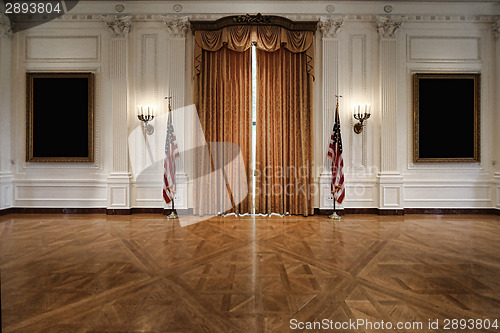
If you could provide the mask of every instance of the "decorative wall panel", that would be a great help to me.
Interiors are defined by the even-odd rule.
[[[43,61],[58,62],[62,61],[67,62],[94,62],[100,60],[100,36],[29,36],[26,38],[25,57],[27,61]]]
[[[480,41],[478,37],[431,37],[409,36],[407,41],[408,45],[408,62],[468,62],[480,60],[480,56],[479,45]]]
[[[64,182],[58,181],[41,180],[21,181],[14,181],[14,199],[18,207],[30,207],[35,206],[44,207],[103,207],[106,203],[106,184],[90,180],[84,181],[80,180],[76,181],[69,180]]]
[[[357,103],[363,103],[368,101],[367,80],[367,44],[366,35],[355,34],[350,36],[349,46],[350,92],[349,100],[351,104],[347,106],[350,126],[349,135],[351,139],[350,150],[350,166],[352,171],[357,169],[364,170],[367,166],[367,129],[366,126],[361,134],[356,134],[351,129],[355,122],[356,122],[352,116],[352,111],[351,106]]]

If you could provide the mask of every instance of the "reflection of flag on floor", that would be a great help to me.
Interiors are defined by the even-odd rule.
[[[340,120],[338,112],[338,102],[336,106],[335,117],[335,122],[332,133],[328,151],[328,157],[333,160],[331,165],[332,171],[332,176],[331,193],[333,194],[334,200],[340,204],[342,203],[345,197],[344,177],[343,168],[342,145],[341,133],[340,124]]]
[[[172,114],[169,112],[167,126],[167,131],[165,147],[164,173],[163,192],[163,198],[168,205],[174,198],[175,194],[175,159],[179,158],[179,153],[173,126],[172,121]]]

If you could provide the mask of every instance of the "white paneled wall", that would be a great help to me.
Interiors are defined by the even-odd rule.
[[[336,93],[342,95],[340,106],[347,192],[343,207],[393,209],[416,208],[500,208],[500,93],[500,49],[498,37],[499,5],[494,2],[464,2],[453,6],[448,2],[393,2],[390,16],[384,11],[385,1],[324,3],[319,1],[213,2],[123,2],[128,19],[115,12],[116,3],[110,1],[82,2],[72,12],[52,22],[10,36],[4,23],[0,24],[0,77],[1,81],[0,126],[0,209],[11,207],[57,207],[126,209],[131,208],[165,208],[162,198],[162,165],[167,109],[166,96],[173,96],[173,109],[192,104],[192,67],[193,39],[188,20],[215,19],[223,16],[251,13],[281,15],[294,20],[319,20],[316,42],[314,109],[315,181],[319,188],[315,200],[315,207],[327,209],[333,207],[329,189],[330,175],[326,169],[326,150],[333,125]],[[91,163],[26,163],[25,158],[25,75],[27,71],[95,72],[96,76],[95,113],[95,161]],[[412,75],[418,72],[481,72],[481,163],[428,164],[413,163],[412,139],[413,135]],[[189,209],[192,198],[190,183],[191,166],[179,160],[177,177],[179,184],[175,207]],[[361,135],[353,132],[354,121],[350,107],[356,102],[369,102],[372,106],[372,115]],[[152,123],[156,132],[149,137],[136,117],[137,104],[150,104],[156,106],[157,116]],[[107,25],[114,21],[126,20],[126,32]],[[191,142],[190,131],[181,130],[176,134],[184,141]]]
[[[166,70],[166,49],[165,45],[166,33],[163,22],[135,22],[131,34],[131,54],[133,58],[132,64],[133,68],[131,75],[131,108],[132,114],[129,118],[129,158],[135,183],[133,190],[133,207],[161,207],[163,200],[161,194],[162,168],[161,161],[164,143],[160,137],[159,125],[161,125],[158,115],[166,113],[167,109],[163,99]],[[137,118],[134,111],[137,105],[152,105],[156,107],[157,116],[151,123],[155,128],[155,135],[147,135],[144,130],[143,125]]]
[[[449,23],[437,20],[407,22],[403,31],[405,43],[400,46],[400,53],[405,55],[406,62],[398,77],[404,89],[398,100],[402,110],[399,126],[406,129],[405,134],[407,139],[399,157],[400,162],[404,167],[404,207],[429,208],[439,207],[448,208],[494,208],[494,192],[492,186],[492,162],[495,150],[492,140],[494,119],[494,91],[491,86],[496,80],[493,52],[494,41],[491,35],[490,23],[468,22],[462,18]],[[481,163],[447,163],[443,164],[421,163],[413,163],[413,113],[412,96],[413,74],[419,72],[454,73],[481,73],[480,117],[481,127]]]
[[[11,149],[10,130],[11,118],[10,111],[11,105],[10,101],[11,87],[11,53],[12,55],[11,44],[12,32],[7,24],[6,18],[0,14],[0,101],[0,189],[0,209],[10,208],[12,205],[12,180],[13,178],[11,170]]]
[[[76,22],[60,20],[33,29],[15,33],[12,42],[12,70],[11,137],[13,167],[13,207],[33,207],[96,208],[107,207],[107,185],[106,178],[112,169],[113,161],[113,147],[107,144],[111,138],[112,121],[110,109],[112,102],[108,97],[110,93],[108,65],[109,34],[104,23],[88,21]],[[25,72],[95,72],[94,142],[95,158],[93,163],[30,163],[25,160],[26,89]],[[71,117],[67,118],[67,126],[71,126]]]
[[[494,172],[495,195],[495,205],[497,209],[500,209],[500,144],[497,143],[500,142],[500,95],[498,92],[500,88],[500,19],[498,19],[494,22],[493,22],[491,27],[494,46],[492,48],[492,57],[497,60],[494,62],[495,72],[495,76],[491,80],[491,86],[490,90],[493,94],[496,98],[493,102],[492,108],[493,112],[493,134],[490,141],[493,142],[494,151],[494,157],[492,162],[495,173]]]

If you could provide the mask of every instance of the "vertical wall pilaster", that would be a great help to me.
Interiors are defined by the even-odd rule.
[[[500,209],[500,145],[497,144],[500,142],[500,94],[496,93],[494,103],[492,107],[493,109],[493,117],[494,125],[493,136],[495,150],[493,159],[495,162],[494,169],[495,199],[496,197],[495,205],[497,209]],[[492,23],[492,33],[495,45],[493,46],[494,52],[493,56],[495,60],[494,66],[495,70],[495,76],[494,85],[491,90],[497,92],[500,88],[500,19],[498,19]]]
[[[110,77],[112,84],[112,106],[113,128],[113,168],[112,172],[116,174],[128,174],[127,145],[122,143],[127,142],[127,98],[127,61],[126,57],[128,46],[128,42],[126,38],[112,38],[110,45],[110,54],[111,58],[110,67]]]
[[[339,94],[339,51],[337,34],[343,23],[344,17],[321,17],[319,23],[319,28],[322,33],[322,125],[322,147],[321,152],[323,155],[323,171],[321,172],[319,181],[320,187],[320,209],[329,209],[333,208],[333,198],[330,193],[331,173],[328,169],[328,163],[326,154],[333,125],[333,117],[336,105],[335,95]]]
[[[10,208],[12,205],[12,182],[13,178],[10,163],[12,158],[11,153],[11,101],[11,46],[12,32],[9,20],[4,14],[0,13],[0,102],[0,191],[0,209]]]
[[[397,164],[397,146],[398,148],[397,125],[397,45],[396,33],[399,29],[404,18],[402,17],[392,17],[386,16],[377,18],[377,30],[379,34],[379,60],[380,76],[381,136],[381,163],[378,177],[380,189],[379,192],[379,208],[384,209],[399,209],[403,208],[402,197],[403,199],[403,180]]]
[[[165,16],[163,20],[169,34],[167,45],[167,95],[172,97],[171,104],[173,110],[184,107],[185,105],[185,81],[186,71],[185,67],[186,51],[186,36],[189,26],[189,21],[187,17],[175,17]],[[176,167],[176,177],[177,193],[175,197],[175,208],[188,209],[187,202],[188,195],[187,190],[188,178],[184,166],[186,162],[182,153]],[[186,133],[190,134],[189,129],[176,129],[176,135],[179,145],[179,149],[182,151]]]
[[[167,17],[169,16],[163,18],[166,27],[169,34],[169,38],[167,48],[167,56],[168,62],[167,66],[168,72],[168,90],[169,96],[172,96],[172,109],[179,108],[185,106],[185,78],[186,40],[186,36],[189,26],[189,22],[187,17]]]
[[[112,169],[108,179],[108,209],[125,209],[130,208],[130,186],[131,176],[129,171],[128,148],[128,126],[127,122],[128,102],[128,35],[131,25],[131,17],[103,17],[112,34],[110,45],[109,78],[111,83],[112,101],[112,127],[108,130],[112,130],[113,146],[113,158]]]

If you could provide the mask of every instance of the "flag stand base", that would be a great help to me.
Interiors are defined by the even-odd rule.
[[[330,220],[331,219],[340,221],[341,220],[341,216],[339,216],[335,211],[330,215],[329,216]]]
[[[171,214],[167,215],[167,217],[165,218],[170,219],[178,219],[178,216],[176,212],[174,211],[172,211]]]

